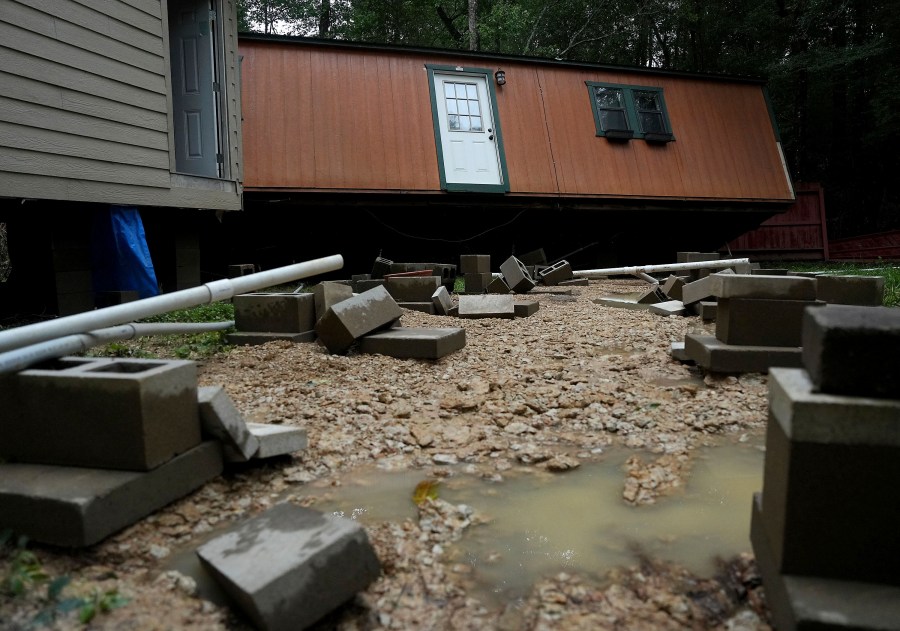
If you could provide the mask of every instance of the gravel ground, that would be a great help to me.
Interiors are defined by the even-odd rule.
[[[613,279],[571,289],[571,295],[532,292],[516,300],[540,300],[540,310],[529,318],[464,320],[404,311],[403,326],[462,326],[466,329],[467,347],[438,361],[399,360],[377,355],[329,355],[321,345],[274,342],[258,347],[240,347],[200,363],[200,385],[222,385],[248,421],[301,426],[308,431],[309,447],[304,453],[258,465],[234,467],[196,492],[89,549],[75,552],[30,545],[47,575],[71,577],[63,596],[80,596],[112,590],[129,600],[125,606],[96,615],[89,627],[99,629],[246,629],[246,622],[229,609],[199,597],[196,581],[172,568],[173,560],[228,524],[256,514],[282,500],[311,506],[345,474],[373,464],[384,470],[416,470],[430,480],[474,474],[496,483],[526,467],[562,474],[614,446],[638,451],[622,469],[622,502],[645,505],[684,486],[698,448],[724,440],[738,441],[764,432],[767,406],[765,375],[707,376],[668,357],[669,345],[691,331],[712,330],[697,318],[667,317],[597,306],[592,298],[640,291],[643,282]],[[638,555],[636,563],[601,576],[559,573],[541,578],[524,599],[499,605],[481,600],[469,589],[468,568],[448,558],[445,549],[482,518],[469,507],[437,499],[419,505],[417,518],[364,523],[383,566],[383,577],[319,625],[323,629],[768,629],[768,615],[752,556],[722,560],[716,578],[698,577],[674,564]],[[50,626],[79,629],[76,613],[64,613],[47,600],[46,587],[37,584],[14,598],[0,588],[0,628],[24,629],[40,610],[58,614]],[[12,574],[12,553],[0,557],[0,581]]]

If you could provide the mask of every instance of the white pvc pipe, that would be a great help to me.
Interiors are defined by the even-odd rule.
[[[574,271],[573,276],[590,278],[597,277],[606,277],[614,275],[638,275],[642,273],[648,274],[659,272],[714,268],[722,268],[749,263],[749,258],[740,258],[736,259],[725,259],[695,262],[624,267]]]
[[[31,345],[61,337],[90,331],[176,310],[224,300],[236,295],[279,284],[340,269],[344,265],[341,254],[325,257],[244,276],[215,281],[196,287],[144,299],[6,330],[0,332],[0,352]]]
[[[63,337],[16,349],[0,355],[0,374],[16,372],[38,363],[63,356],[81,352],[98,345],[145,336],[173,334],[188,334],[213,331],[226,330],[234,326],[234,321],[203,323],[132,323]]]

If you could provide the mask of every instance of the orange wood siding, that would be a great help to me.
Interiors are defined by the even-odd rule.
[[[783,170],[761,85],[668,75],[596,70],[516,61],[503,64],[508,83],[495,89],[511,194],[673,199],[788,200],[793,196]],[[426,64],[494,68],[496,61],[388,50],[340,48],[304,43],[242,40],[243,78],[245,190],[264,189],[440,192],[440,185]],[[586,81],[662,87],[675,142],[654,146],[638,139],[618,144],[597,136]]]

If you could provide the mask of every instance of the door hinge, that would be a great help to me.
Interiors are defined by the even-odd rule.
[[[209,20],[214,21],[217,19],[217,14],[216,10],[210,10],[209,13]]]
[[[222,164],[224,164],[224,157],[223,153],[217,153],[216,155],[216,159],[217,163]]]
[[[215,80],[212,85],[212,88],[214,92],[219,92],[220,90],[220,86],[219,82],[215,82]]]

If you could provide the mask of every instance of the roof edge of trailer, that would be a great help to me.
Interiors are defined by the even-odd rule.
[[[767,81],[764,77],[683,71],[649,67],[630,66],[545,58],[532,56],[416,46],[407,46],[299,36],[267,34],[252,32],[240,32],[239,40],[273,42],[278,43],[354,49],[359,50],[378,50],[409,54],[433,54],[458,57],[462,59],[476,59],[528,63],[561,67],[636,73],[641,74],[759,84],[764,85]]]

